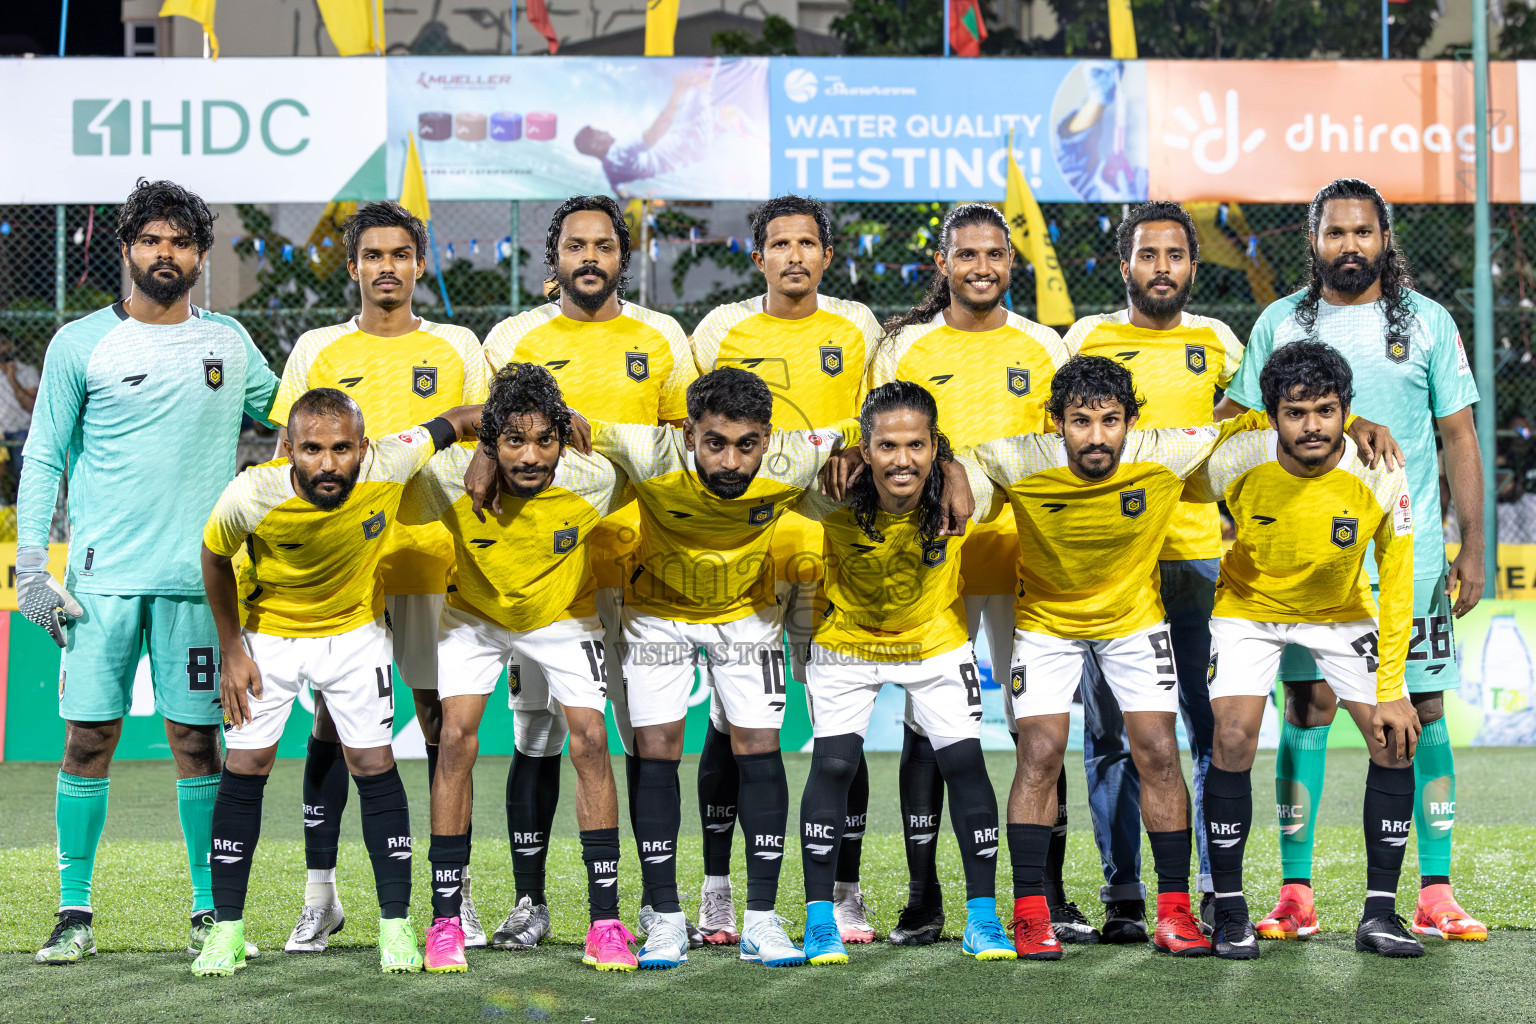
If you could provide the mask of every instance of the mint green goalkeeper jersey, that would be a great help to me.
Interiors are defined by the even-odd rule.
[[[235,475],[237,446],[243,412],[265,421],[280,384],[242,326],[232,318],[194,308],[191,318],[175,325],[150,325],[130,318],[119,303],[61,327],[47,349],[26,445],[17,505],[18,545],[46,545],[61,474],[68,472],[67,506],[71,532],[66,586],[77,592],[108,595],[204,595],[199,552],[203,529],[222,490]]]
[[[1337,349],[1353,370],[1353,413],[1386,426],[1404,451],[1415,530],[1414,560],[1415,578],[1438,577],[1445,565],[1434,419],[1455,413],[1478,401],[1478,390],[1456,325],[1446,308],[1418,292],[1408,291],[1405,300],[1412,313],[1407,337],[1389,337],[1384,304],[1338,306],[1319,300],[1314,331],[1308,332],[1296,322],[1295,311],[1305,292],[1297,292],[1268,306],[1253,328],[1241,364],[1226,394],[1248,408],[1264,408],[1259,375],[1272,352],[1281,345],[1311,337]],[[1374,561],[1366,560],[1374,580]]]

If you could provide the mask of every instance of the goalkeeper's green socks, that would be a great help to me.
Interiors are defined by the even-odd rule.
[[[213,811],[221,774],[177,780],[177,795],[178,813],[186,847],[193,893],[192,910],[213,910],[210,863]]]
[[[1454,818],[1455,782],[1453,754],[1445,720],[1441,718],[1423,727],[1414,756],[1416,786],[1415,801],[1415,830],[1417,835],[1420,875],[1437,881],[1449,878]]]
[[[1314,824],[1323,788],[1326,760],[1326,747],[1330,726],[1304,728],[1285,721],[1282,725],[1276,771],[1276,796],[1279,815],[1282,876],[1285,884],[1297,883],[1310,885],[1314,840]]]
[[[107,814],[109,778],[83,778],[59,771],[56,786],[56,822],[60,879],[60,908],[77,908],[90,909],[94,861]]]

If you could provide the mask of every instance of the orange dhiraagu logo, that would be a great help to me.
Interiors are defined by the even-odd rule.
[[[1307,202],[1326,181],[1344,176],[1365,178],[1394,202],[1471,202],[1475,182],[1471,174],[1476,140],[1471,76],[1457,62],[1271,61],[1152,61],[1148,67],[1149,194],[1152,199],[1232,201]],[[1491,185],[1494,202],[1521,202],[1520,161],[1515,116],[1518,86],[1515,63],[1490,66],[1489,107],[1505,116],[1490,118]]]

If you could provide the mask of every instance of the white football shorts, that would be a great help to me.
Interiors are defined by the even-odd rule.
[[[1270,696],[1285,646],[1295,645],[1310,651],[1321,674],[1339,700],[1377,705],[1378,620],[1367,618],[1344,622],[1264,622],[1225,617],[1211,617],[1212,654],[1208,676],[1211,699],[1238,696]]]
[[[1128,636],[1110,639],[1073,639],[1016,629],[1007,694],[1016,719],[1070,713],[1072,699],[1090,659],[1097,664],[1123,712],[1178,712],[1177,678],[1168,624],[1164,621]]]

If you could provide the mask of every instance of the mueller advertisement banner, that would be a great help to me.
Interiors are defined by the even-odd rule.
[[[407,132],[415,132],[430,199],[554,199],[582,193],[608,193],[620,198],[761,199],[769,195],[767,61],[761,58],[554,58],[398,58],[389,60],[389,182],[400,181]]]
[[[828,200],[927,200],[1002,199],[1006,188],[1006,152],[1011,131],[1016,158],[1039,201],[1135,201],[1147,198],[1146,65],[1135,62],[1052,60],[971,60],[960,70],[956,62],[921,58],[778,58],[771,62],[769,77],[773,191],[807,193]]]
[[[175,179],[213,202],[301,202],[384,196],[384,61],[376,59],[230,59],[214,61],[179,59],[0,59],[0,203],[120,203],[139,177]]]
[[[1404,203],[1472,202],[1475,137],[1471,64],[1445,61],[1152,61],[1147,64],[1151,197],[1174,200],[1310,201],[1320,186],[1337,177],[1359,177],[1373,183],[1389,201]],[[1522,202],[1515,63],[1490,65],[1489,111],[1492,197],[1495,202]]]

